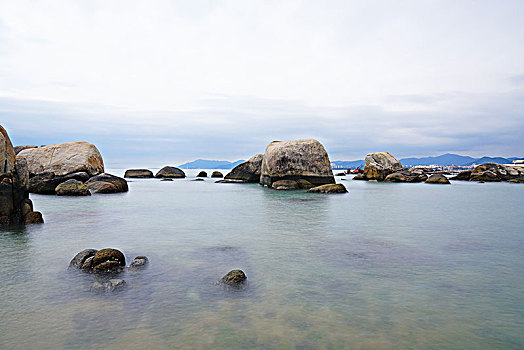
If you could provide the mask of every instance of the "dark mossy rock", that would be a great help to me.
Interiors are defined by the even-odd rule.
[[[361,173],[356,175],[351,179],[354,180],[362,180],[364,181],[368,180],[365,175],[364,173]]]
[[[172,166],[166,166],[159,170],[155,176],[157,178],[185,178],[186,176],[184,172],[180,169]]]
[[[205,177],[209,176],[206,174],[208,173],[204,171],[200,171],[197,176],[198,177]]]
[[[469,180],[471,176],[472,171],[471,170],[467,170],[461,172],[455,176],[450,179],[452,180],[469,181]]]
[[[95,264],[95,262],[96,256],[93,260],[93,265],[92,269],[93,273],[98,274],[117,274],[123,271],[124,268],[119,261],[109,260],[111,261],[106,261],[101,263]]]
[[[261,170],[261,166],[263,158],[263,154],[257,154],[246,161],[234,167],[224,178],[225,180],[229,180],[228,182],[224,181],[220,183],[258,183],[260,179]]]
[[[138,256],[134,258],[130,265],[130,268],[135,269],[139,269],[145,267],[148,263],[149,259],[145,256]]]
[[[110,261],[114,261],[118,262],[121,266],[125,266],[125,258],[124,254],[120,251],[116,249],[112,248],[105,248],[100,250],[95,254],[93,263],[94,267],[102,263]]]
[[[87,259],[94,256],[98,250],[94,249],[84,249],[75,255],[71,261],[69,265],[71,267],[81,269]]]
[[[154,177],[152,172],[150,170],[146,169],[129,169],[125,171],[124,178],[152,178]]]
[[[346,188],[343,184],[325,184],[327,185],[323,185],[315,187],[314,187],[308,190],[309,193],[320,193],[329,194],[346,193],[348,192]]]
[[[278,190],[296,190],[300,189],[298,182],[293,180],[279,180],[272,183],[272,188]]]
[[[215,181],[215,183],[232,183],[236,184],[241,183],[247,183],[246,181],[237,179],[225,179],[221,180]]]
[[[344,176],[347,174],[344,172],[338,172],[340,173],[336,173],[335,176]]]
[[[395,172],[390,174],[385,177],[384,182],[406,182],[410,183],[423,182],[428,179],[427,175],[423,174],[415,173],[408,171],[398,171],[400,172]]]
[[[117,278],[113,278],[106,281],[97,281],[93,282],[90,289],[95,292],[100,293],[111,293],[116,292],[122,290],[126,287],[127,283],[123,279]]]
[[[55,190],[57,196],[90,196],[91,194],[87,186],[83,183],[79,181],[74,179],[70,179],[58,185]]]
[[[524,177],[518,177],[520,178],[516,178],[508,180],[508,182],[515,183],[524,183]]]
[[[171,178],[164,178],[159,181],[166,181],[171,182],[174,180]]]
[[[212,178],[223,178],[223,174],[221,172],[217,171],[213,171],[211,175]]]
[[[24,224],[28,225],[29,224],[40,224],[44,223],[43,217],[41,213],[38,211],[33,211],[29,213],[24,217]]]
[[[296,181],[300,189],[309,189],[315,187],[312,183],[304,179],[300,179]]]
[[[103,173],[92,177],[85,183],[89,189],[95,193],[100,194],[128,192],[128,185],[127,181],[123,178],[107,173]]]
[[[82,265],[81,268],[84,272],[91,272],[93,267],[93,265],[94,255],[89,257],[88,257]]]
[[[438,174],[434,174],[430,176],[425,182],[429,184],[450,184],[450,182],[444,175]]]
[[[79,181],[83,183],[89,179],[89,175],[85,172],[79,172],[66,175],[62,176],[58,176],[51,172],[44,172],[38,174],[34,176],[29,179],[29,192],[39,194],[55,194],[56,187],[62,183],[72,179]]]
[[[206,181],[202,178],[197,178],[192,180],[190,181]]]
[[[236,289],[241,289],[245,287],[247,283],[247,278],[243,271],[241,270],[231,270],[216,283]]]

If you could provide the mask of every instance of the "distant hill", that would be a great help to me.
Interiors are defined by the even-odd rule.
[[[241,163],[245,160],[239,160],[234,162],[214,160],[197,159],[197,160],[177,166],[182,169],[231,169]]]
[[[490,163],[507,164],[512,163],[512,160],[506,158],[498,157],[488,157],[487,156],[477,159],[469,164],[467,165],[479,164]]]
[[[399,160],[403,166],[429,165],[433,165],[435,164],[440,166],[453,165],[462,166],[466,166],[472,164],[477,159],[467,156],[462,156],[460,155],[447,153],[442,155],[433,157],[413,158],[404,158]]]
[[[358,166],[364,167],[366,161],[362,160],[356,160],[354,161],[333,161],[331,162],[332,168],[345,169],[354,169],[360,167]]]

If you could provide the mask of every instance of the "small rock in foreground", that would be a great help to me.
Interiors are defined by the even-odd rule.
[[[315,187],[314,187],[308,190],[309,193],[320,193],[331,194],[342,193],[346,193],[348,192],[344,185],[342,184],[325,184],[327,185],[323,185]]]
[[[145,267],[145,266],[148,262],[148,258],[145,256],[138,256],[134,258],[130,265],[130,268],[140,268]]]
[[[83,183],[79,181],[74,179],[70,179],[58,185],[55,189],[56,195],[61,196],[90,196],[91,194],[87,186]]]
[[[425,183],[432,184],[450,184],[450,182],[444,175],[438,174],[432,174],[425,182]]]
[[[223,285],[236,289],[241,289],[245,287],[247,283],[247,278],[243,271],[241,270],[233,270],[229,272],[218,281],[217,284]]]

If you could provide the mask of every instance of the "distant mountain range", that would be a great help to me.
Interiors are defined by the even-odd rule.
[[[464,166],[468,166],[473,164],[494,163],[505,164],[512,163],[513,160],[522,159],[517,157],[508,158],[498,157],[486,157],[476,158],[449,153],[438,156],[415,158],[407,158],[399,159],[403,166],[430,165],[447,166],[451,165]],[[335,168],[356,168],[359,166],[365,166],[365,160],[357,160],[355,161],[333,161],[331,165]]]
[[[239,160],[234,162],[214,160],[197,159],[197,160],[177,166],[182,169],[231,169],[241,163],[245,160]]]

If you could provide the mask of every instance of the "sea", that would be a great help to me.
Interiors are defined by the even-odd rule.
[[[275,191],[256,184],[221,184],[210,178],[194,182],[197,170],[186,170],[188,178],[169,181],[154,179],[131,179],[127,193],[71,197],[31,195],[36,210],[43,212],[44,225],[4,228],[0,232],[0,349],[524,349],[524,184],[456,182],[448,185],[351,181],[351,176],[335,178],[347,187],[349,194],[311,194],[304,191]],[[95,276],[67,268],[75,253],[87,248],[101,249],[107,247],[121,249],[129,265],[134,256],[145,255],[150,259],[145,269],[121,273],[128,286],[120,292],[101,294],[90,291]],[[248,277],[247,287],[239,290],[228,289],[215,283],[231,269],[242,269]],[[122,176],[125,169],[110,169],[110,173]]]

